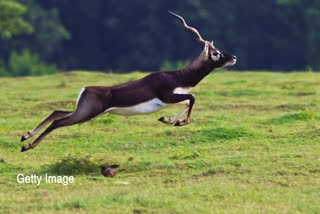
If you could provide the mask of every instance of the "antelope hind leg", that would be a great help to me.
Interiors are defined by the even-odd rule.
[[[32,130],[27,132],[27,134],[23,135],[22,134],[21,141],[22,142],[30,138],[36,134],[38,132],[45,126],[52,121],[58,119],[65,117],[71,114],[73,112],[67,111],[55,110],[43,121],[35,128]]]
[[[89,111],[89,114],[85,114],[81,111],[78,110],[72,114],[69,114],[69,115],[59,119],[54,120],[47,129],[40,134],[36,140],[35,140],[31,143],[22,147],[21,152],[23,152],[32,149],[38,145],[42,140],[45,137],[54,130],[62,127],[69,126],[80,123],[85,122],[93,118]]]
[[[105,109],[104,105],[107,99],[101,100],[98,99],[99,97],[95,91],[85,90],[79,100],[76,110],[73,112],[65,115],[64,117],[56,119],[50,124],[48,128],[39,135],[37,139],[30,144],[22,147],[21,152],[23,152],[32,149],[38,145],[43,139],[45,137],[55,129],[76,124],[82,123],[90,120],[104,113]],[[42,123],[48,123],[50,116]]]

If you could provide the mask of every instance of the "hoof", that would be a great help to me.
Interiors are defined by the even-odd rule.
[[[22,146],[21,151],[22,152],[27,151],[29,149],[25,146]]]
[[[28,139],[23,135],[21,138],[21,142],[25,141],[26,140]]]
[[[182,122],[178,120],[174,125],[175,126],[182,126],[181,123]]]
[[[169,124],[173,124],[173,122],[171,122],[171,120],[165,117],[162,117],[157,120],[163,123]]]
[[[188,124],[189,123],[185,120],[181,121],[179,120],[173,125],[176,126],[183,126]]]
[[[162,117],[157,120],[161,122],[166,122],[166,118],[164,117]]]

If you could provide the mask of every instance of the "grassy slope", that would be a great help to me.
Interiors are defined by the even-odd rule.
[[[182,108],[174,107],[154,114],[127,118],[111,115],[105,115],[95,121],[57,130],[47,137],[36,149],[20,154],[20,149],[23,144],[19,142],[20,136],[31,129],[55,109],[72,110],[80,88],[87,85],[110,85],[124,82],[141,77],[145,74],[137,73],[124,75],[75,72],[50,76],[12,79],[8,78],[0,79],[0,163],[0,211],[16,213],[22,211],[35,212],[99,212],[111,209],[115,213],[150,212],[201,213],[316,213],[320,212],[320,116],[319,112],[320,74],[310,73],[243,73],[223,72],[208,76],[193,92],[197,96],[191,124],[183,127],[175,127],[163,124],[156,120],[161,116],[172,116]],[[44,175],[74,175],[75,183],[67,186],[43,183],[38,187],[34,184],[17,184],[16,177],[18,173]],[[105,178],[100,175],[99,164],[117,163],[127,170],[113,178]]]

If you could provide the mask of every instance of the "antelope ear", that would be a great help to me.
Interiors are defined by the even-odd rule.
[[[208,42],[205,42],[205,44],[204,51],[206,56],[208,57],[209,55],[209,46]]]

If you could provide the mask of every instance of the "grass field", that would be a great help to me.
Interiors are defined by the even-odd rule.
[[[320,73],[295,73],[219,72],[206,77],[192,92],[197,97],[190,125],[177,127],[160,123],[156,120],[162,116],[172,116],[180,111],[183,107],[174,107],[152,114],[127,118],[108,114],[93,121],[83,124],[56,130],[46,138],[33,150],[21,153],[21,146],[35,139],[20,143],[20,136],[33,128],[55,109],[73,110],[78,93],[83,86],[96,85],[112,85],[143,77],[144,73],[135,73],[122,75],[81,72],[74,72],[49,76],[20,78],[0,78],[0,213],[18,213],[22,212],[39,213],[70,213],[74,211],[81,213],[320,213]],[[35,184],[18,184],[17,174],[30,175],[74,176],[74,183],[67,185],[47,183]],[[125,171],[112,178],[106,178],[100,175],[99,164],[119,164]]]

